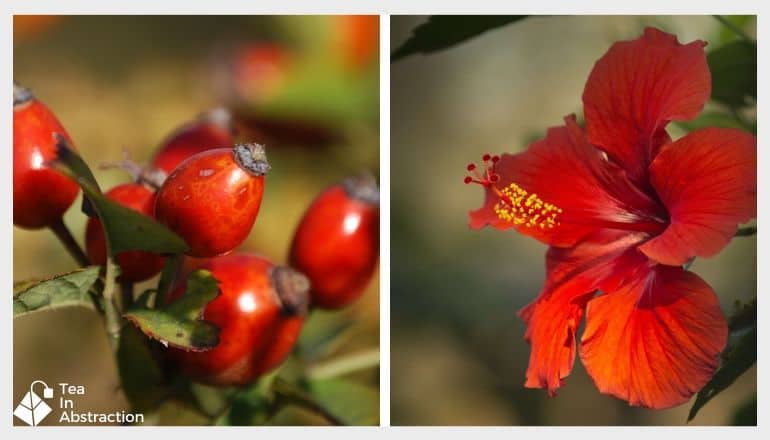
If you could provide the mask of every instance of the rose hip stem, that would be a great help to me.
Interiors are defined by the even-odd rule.
[[[124,280],[120,282],[121,296],[121,310],[124,312],[130,308],[133,304],[134,300],[134,283],[135,282],[131,281]]]
[[[59,220],[48,226],[64,246],[69,253],[77,262],[82,268],[90,265],[89,260],[85,253],[76,241],[70,231],[64,223],[62,217]]]

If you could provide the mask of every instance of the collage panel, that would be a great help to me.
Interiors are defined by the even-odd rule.
[[[707,15],[708,4],[664,8],[655,0],[640,8],[531,4],[511,5],[360,2],[355,5],[222,4],[160,9],[138,3],[129,5],[52,7],[10,5],[5,27],[13,102],[7,133],[8,185],[6,281],[8,289],[7,437],[61,435],[76,426],[82,438],[144,431],[188,435],[190,426],[229,435],[387,436],[496,437],[526,435],[703,435],[722,431],[700,427],[753,427],[745,435],[761,432],[757,296],[763,282],[758,193],[758,147],[761,8],[732,2],[733,15]]]
[[[757,16],[437,16],[391,16],[391,413],[392,425],[757,425],[757,238],[757,83]]]
[[[379,16],[119,15],[13,16],[13,425],[18,426],[140,426],[379,425],[380,300],[379,295]]]

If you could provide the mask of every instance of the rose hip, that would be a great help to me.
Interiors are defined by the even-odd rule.
[[[376,266],[379,252],[379,194],[376,184],[371,176],[360,176],[347,179],[323,192],[306,211],[295,233],[290,252],[290,265],[304,273],[311,281],[311,303],[322,308],[340,308],[349,304],[360,296],[369,282]]]
[[[258,144],[239,144],[232,148],[211,150],[196,154],[179,165],[167,178],[158,192],[155,207],[155,217],[182,237],[190,247],[187,255],[195,257],[211,257],[227,254],[244,241],[256,220],[262,200],[264,185],[264,174],[270,169],[263,146]]]
[[[118,280],[136,282],[148,279],[156,275],[162,270],[164,263],[164,258],[158,255],[141,251],[127,251],[116,255],[115,259],[121,270]],[[104,194],[109,198],[120,204],[140,213],[151,217],[156,194],[143,185],[136,183],[129,183],[116,186]],[[99,218],[89,218],[86,228],[86,235],[85,239],[87,255],[93,264],[104,265],[107,257],[106,244],[103,228]]]
[[[244,253],[237,253],[226,256],[214,258],[204,264],[201,268],[210,271],[213,277],[219,281],[220,295],[204,307],[202,318],[220,328],[220,343],[211,350],[200,352],[187,352],[180,349],[169,349],[172,357],[187,376],[198,381],[220,386],[241,385],[249,383],[278,366],[290,353],[298,337],[307,311],[308,295],[308,280],[300,273],[290,268],[277,266],[263,257]],[[169,300],[174,301],[184,295],[185,287],[183,283],[170,294]]]
[[[60,220],[65,212],[73,203],[79,192],[79,186],[71,179],[50,167],[47,163],[56,158],[56,144],[54,133],[60,134],[72,145],[71,138],[53,113],[27,89],[14,84],[13,139],[13,221],[16,226],[29,229],[37,229],[52,225]]]
[[[198,153],[213,149],[231,147],[234,143],[234,132],[232,116],[228,110],[223,108],[217,108],[201,114],[197,119],[178,128],[162,143],[151,162],[152,166],[163,171],[167,175],[186,159]]]

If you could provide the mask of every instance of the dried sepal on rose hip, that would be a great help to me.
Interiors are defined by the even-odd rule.
[[[294,235],[289,257],[290,265],[304,273],[311,281],[311,303],[322,308],[341,308],[351,303],[361,295],[370,281],[375,270],[379,254],[379,191],[372,175],[365,174],[349,178],[327,189],[318,196],[305,213]]]
[[[221,386],[243,385],[251,382],[280,365],[292,350],[298,337],[308,309],[308,296],[309,280],[299,272],[290,268],[276,265],[264,257],[246,253],[235,253],[230,255],[211,259],[200,267],[211,272],[212,277],[218,280],[221,294],[203,309],[202,318],[220,328],[220,343],[210,350],[199,352],[190,352],[179,349],[169,349],[169,356],[184,374],[195,381]],[[176,301],[184,295],[186,285],[182,284],[173,290],[169,297],[170,302]]]
[[[54,114],[27,89],[14,83],[13,91],[13,225],[28,229],[37,229],[49,226],[61,220],[64,213],[73,203],[79,192],[79,186],[72,180],[58,171],[50,167],[48,163],[56,158],[56,141],[53,134],[59,133],[72,145],[71,138]]]
[[[146,280],[160,273],[164,265],[164,258],[158,255],[142,251],[127,251],[116,255],[115,260],[120,268],[120,275],[117,280],[135,282]],[[152,217],[155,199],[155,193],[144,185],[137,183],[127,183],[116,186],[105,193],[106,197],[111,200],[147,216]],[[105,236],[101,222],[97,217],[93,217],[88,220],[85,237],[87,255],[93,264],[102,265],[106,263],[107,254]]]
[[[195,257],[212,257],[227,254],[243,242],[251,230],[259,212],[263,196],[265,174],[270,170],[263,145],[252,143],[235,145],[231,148],[215,149],[196,154],[183,162],[170,174],[158,191],[155,206],[155,218],[181,236],[191,249],[185,254]]]

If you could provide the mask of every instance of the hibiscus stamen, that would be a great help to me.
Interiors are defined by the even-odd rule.
[[[463,181],[467,184],[474,183],[479,184],[493,191],[499,199],[493,210],[499,218],[507,222],[531,228],[550,229],[560,224],[557,220],[558,215],[562,213],[562,209],[550,203],[543,201],[536,193],[530,193],[515,183],[512,183],[500,190],[497,185],[501,178],[496,171],[497,164],[500,160],[500,156],[487,153],[482,156],[483,172],[479,170],[476,164],[472,163],[468,164],[466,168],[469,174]]]
[[[501,199],[494,207],[494,211],[499,218],[515,225],[522,225],[529,228],[538,227],[541,229],[550,229],[561,224],[556,219],[564,210],[550,203],[544,201],[535,193],[530,193],[515,183],[511,184],[499,191],[506,197]]]

